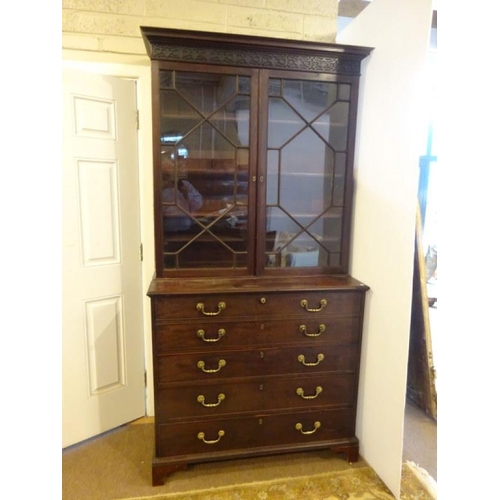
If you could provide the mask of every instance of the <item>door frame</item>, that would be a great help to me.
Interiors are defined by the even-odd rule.
[[[139,206],[140,212],[140,232],[143,249],[143,257],[141,273],[141,283],[143,292],[143,324],[144,364],[147,378],[145,407],[147,416],[154,416],[154,397],[152,380],[153,376],[152,361],[152,334],[150,298],[145,294],[155,273],[154,250],[154,221],[153,198],[153,181],[152,130],[151,72],[150,66],[143,66],[114,63],[91,62],[74,60],[62,60],[62,67],[109,76],[134,80],[136,84],[136,99],[138,114],[139,127],[137,131],[138,147]]]

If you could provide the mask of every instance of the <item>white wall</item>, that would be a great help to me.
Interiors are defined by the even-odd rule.
[[[421,153],[422,136],[427,132],[421,111],[422,88],[419,84],[423,74],[429,41],[432,12],[431,0],[375,0],[336,37],[339,43],[375,47],[369,58],[363,62],[355,161],[355,197],[353,223],[352,275],[371,287],[367,300],[362,356],[357,429],[361,454],[398,498],[401,474],[405,400],[413,269],[414,235],[418,178],[418,158]]]

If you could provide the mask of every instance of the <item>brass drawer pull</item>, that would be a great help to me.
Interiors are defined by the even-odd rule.
[[[321,427],[321,423],[319,421],[315,421],[317,422],[314,422],[314,429],[310,431],[304,431],[301,423],[297,423],[295,427],[297,429],[296,430],[300,431],[303,435],[309,435],[314,433],[318,429]]]
[[[205,342],[218,342],[226,333],[225,329],[219,329],[218,332],[218,338],[212,338],[214,339],[209,338],[205,338],[205,331],[201,329],[197,331],[197,336]]]
[[[225,399],[225,395],[224,393],[220,393],[217,398],[219,402],[215,403],[205,403],[205,398],[203,395],[199,395],[196,400],[205,407],[216,407]]]
[[[214,440],[205,440],[205,433],[203,432],[199,432],[197,436],[200,441],[201,439],[204,443],[209,444],[213,444],[218,443],[225,433],[224,430],[220,430],[219,432],[218,430],[218,439]]]
[[[326,329],[326,325],[324,324],[320,324],[317,333],[309,333],[308,334],[306,325],[300,325],[299,330],[305,335],[309,337],[317,337],[321,335]]]
[[[216,312],[207,312],[204,310],[204,306],[205,307],[203,303],[198,303],[196,307],[197,310],[202,312],[204,315],[209,316],[215,316],[221,313],[224,308],[225,310],[226,306],[225,302],[219,302],[218,307],[218,311]]]
[[[318,361],[309,363],[305,361],[305,356],[301,354],[301,355],[298,356],[298,361],[301,363],[305,366],[316,366],[325,358],[324,354],[321,353],[317,355],[317,360]]]
[[[304,300],[301,301],[301,306],[309,312],[318,312],[322,310],[327,304],[327,300],[325,299],[321,299],[320,302],[320,307],[318,308],[309,308],[308,305],[308,301],[304,299]]]
[[[316,392],[314,395],[306,396],[304,394],[304,389],[300,387],[296,390],[297,395],[303,398],[304,399],[314,399],[319,396],[319,395],[322,391],[323,390],[321,386],[317,386],[316,388]]]
[[[206,373],[215,373],[219,371],[223,367],[226,365],[226,361],[224,359],[220,359],[218,363],[218,368],[214,369],[205,369],[205,362],[200,360],[197,364],[197,367]]]

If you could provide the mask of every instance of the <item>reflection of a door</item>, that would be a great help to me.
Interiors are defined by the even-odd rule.
[[[145,407],[139,213],[135,85],[133,81],[63,69],[63,84],[62,241],[63,245],[62,258],[62,438],[64,448],[145,415]]]

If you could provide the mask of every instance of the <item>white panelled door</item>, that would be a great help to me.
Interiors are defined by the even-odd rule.
[[[63,147],[62,168],[62,260],[62,444],[64,448],[145,415],[144,356],[142,316],[138,166],[135,81],[63,69],[62,136]]]

